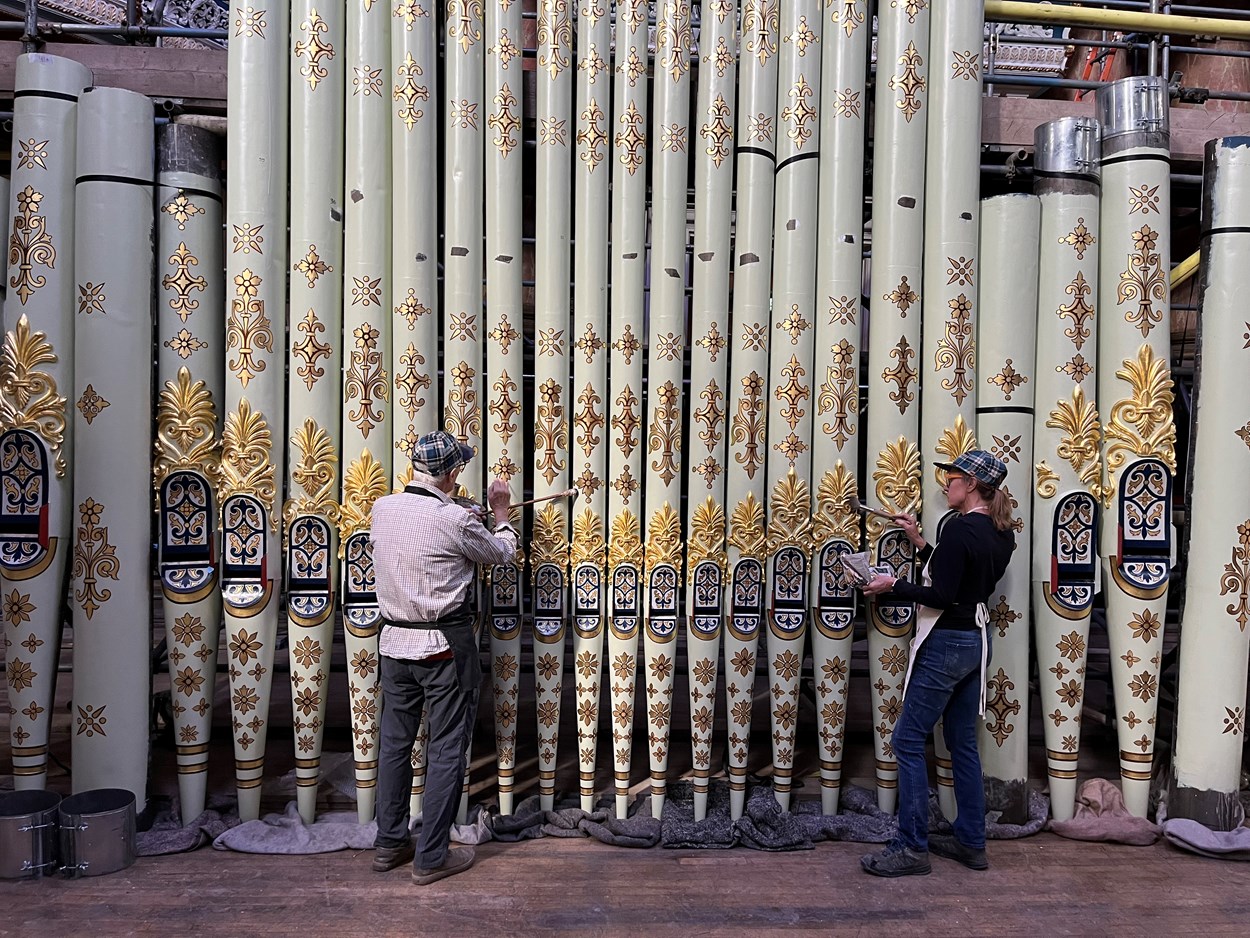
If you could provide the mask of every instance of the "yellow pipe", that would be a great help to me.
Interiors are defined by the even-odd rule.
[[[1171,35],[1210,36],[1234,39],[1250,39],[1250,20],[1235,20],[1117,10],[1094,9],[1008,0],[985,0],[985,18],[991,21],[1088,27]]]
[[[1170,287],[1174,290],[1195,274],[1199,266],[1200,258],[1200,251],[1196,251],[1173,269],[1170,275]]]

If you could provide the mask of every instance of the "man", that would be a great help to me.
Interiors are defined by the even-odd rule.
[[[450,500],[461,470],[474,452],[444,430],[418,438],[412,455],[413,479],[403,492],[377,499],[372,511],[372,539],[376,594],[384,621],[379,643],[383,708],[381,724],[374,871],[385,872],[413,859],[412,882],[423,886],[469,868],[475,858],[472,846],[449,848],[450,827],[458,806],[481,680],[481,668],[469,606],[478,563],[502,564],[516,556],[517,534],[508,521],[509,487],[498,477],[488,489],[488,501],[495,518],[495,533],[488,532],[479,515]],[[412,775],[410,756],[424,708],[428,717],[427,778],[422,827],[415,850],[409,831],[409,800]]]

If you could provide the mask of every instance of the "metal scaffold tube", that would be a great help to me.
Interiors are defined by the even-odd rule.
[[[1241,20],[1199,17],[1124,10],[1116,10],[1004,0],[985,0],[985,19],[993,21],[1059,25],[1111,29],[1123,31],[1236,39],[1250,39],[1250,20]]]

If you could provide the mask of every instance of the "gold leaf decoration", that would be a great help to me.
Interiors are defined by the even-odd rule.
[[[249,401],[242,397],[236,411],[227,415],[224,428],[221,470],[221,498],[242,494],[251,495],[262,503],[270,517],[271,524],[276,527],[274,504],[276,488],[274,467],[271,460],[271,432],[263,414],[253,410]]]
[[[727,561],[724,549],[725,541],[725,511],[712,497],[708,496],[705,501],[696,508],[691,519],[688,549],[688,569],[692,572],[697,565],[706,560],[711,560],[719,566],[723,575],[727,568]]]
[[[817,487],[817,505],[813,520],[813,543],[818,547],[833,539],[843,539],[855,545],[859,540],[859,522],[858,513],[851,510],[850,501],[856,494],[857,484],[854,474],[845,466],[842,460],[837,460],[834,469],[824,473]]]
[[[337,519],[339,508],[336,497],[337,474],[335,467],[338,461],[335,445],[328,432],[311,417],[306,417],[290,440],[299,455],[291,469],[291,481],[303,491],[289,499],[284,506],[284,520],[289,524],[298,514],[318,514],[333,522]]]
[[[643,545],[639,536],[638,520],[630,510],[624,509],[614,518],[611,525],[611,537],[608,550],[608,561],[609,569],[614,569],[623,564],[628,564],[641,567],[644,557]]]
[[[200,473],[213,485],[217,485],[220,477],[221,442],[216,436],[216,411],[213,397],[204,380],[192,381],[189,368],[181,367],[175,380],[166,382],[158,397],[157,406],[157,433],[153,469],[154,485],[158,490],[170,473],[176,470],[191,470]]]
[[[649,572],[659,565],[668,564],[678,568],[680,573],[681,557],[681,529],[680,518],[667,500],[652,516],[649,523],[645,554],[646,570]]]
[[[79,505],[80,520],[74,549],[72,576],[80,585],[74,591],[75,599],[81,604],[86,617],[91,620],[95,611],[112,596],[111,591],[98,585],[101,579],[119,580],[120,562],[116,555],[115,546],[109,542],[108,526],[100,526],[105,506],[89,497]]]
[[[935,450],[940,456],[944,457],[943,461],[952,462],[961,455],[976,448],[976,439],[974,434],[965,422],[962,415],[957,415],[953,427],[945,429],[935,446]],[[943,488],[946,483],[947,472],[939,468],[934,468],[934,475],[938,485]]]
[[[569,548],[566,519],[562,507],[549,503],[535,513],[530,555],[532,568],[536,569],[541,564],[548,563],[555,564],[564,570],[569,560]]]
[[[807,482],[798,478],[792,467],[785,477],[777,482],[770,497],[770,506],[768,536],[768,549],[772,554],[787,546],[797,547],[810,557],[812,550],[812,526],[810,489]]]
[[[1059,431],[1064,434],[1056,451],[1059,457],[1066,460],[1095,498],[1101,497],[1101,468],[1099,453],[1101,438],[1098,414],[1094,402],[1085,400],[1083,389],[1078,386],[1074,388],[1071,401],[1059,401],[1047,420],[1045,426]]]
[[[854,422],[858,407],[858,358],[854,346],[844,338],[832,346],[830,352],[832,364],[827,366],[825,381],[820,387],[817,402],[817,415],[832,413],[833,423],[824,422],[822,426],[824,433],[830,435],[839,449],[843,448],[855,431]]]
[[[651,467],[664,481],[666,485],[670,484],[679,471],[681,443],[682,415],[680,401],[680,391],[672,381],[666,381],[656,392],[658,402],[654,409],[649,435],[649,453],[659,453],[659,457],[651,461]]]
[[[763,561],[767,551],[764,508],[756,499],[753,493],[748,493],[747,497],[738,503],[731,514],[728,540],[729,544],[737,548],[742,556]]]
[[[1109,420],[1105,428],[1106,444],[1106,466],[1110,482],[1104,496],[1104,504],[1114,489],[1114,476],[1130,455],[1159,458],[1174,474],[1176,470],[1175,446],[1176,432],[1173,420],[1173,384],[1167,361],[1156,357],[1150,344],[1143,344],[1139,350],[1136,360],[1124,359],[1122,368],[1115,373],[1117,378],[1128,383],[1132,394],[1112,405]]]
[[[1169,280],[1167,273],[1162,269],[1161,252],[1155,250],[1159,233],[1144,225],[1132,234],[1134,249],[1128,256],[1126,269],[1121,272],[1117,292],[1117,303],[1122,305],[1137,300],[1137,308],[1125,312],[1125,320],[1140,330],[1143,338],[1147,337],[1152,329],[1161,322],[1165,310]],[[1154,304],[1156,300],[1162,303],[1157,309]]]
[[[58,359],[44,332],[32,331],[24,313],[18,320],[14,330],[5,334],[3,358],[0,362],[0,423],[6,428],[28,429],[40,437],[48,447],[54,462],[57,477],[64,477],[66,465],[61,455],[66,422],[66,399],[57,393],[56,381],[49,373],[39,370],[39,366],[57,363]]]
[[[368,527],[370,523],[372,504],[381,496],[387,494],[387,478],[383,467],[368,449],[363,449],[360,455],[349,464],[344,474],[343,485],[343,500],[339,510],[338,524],[340,533],[339,557],[344,556],[345,543],[351,535]]]
[[[588,507],[575,516],[573,523],[573,541],[570,559],[571,565],[590,564],[601,567],[604,562],[607,546],[604,536],[602,520],[596,512]]]
[[[12,233],[9,243],[9,267],[17,269],[17,276],[9,278],[9,286],[15,289],[23,306],[35,292],[46,284],[46,277],[35,273],[36,265],[55,269],[57,254],[53,240],[47,229],[48,218],[39,214],[43,195],[31,186],[27,186],[16,195],[17,212],[12,219]]]
[[[1053,498],[1057,492],[1057,483],[1060,477],[1044,460],[1037,463],[1035,467],[1035,489],[1038,495],[1044,499]]]
[[[915,444],[901,436],[894,442],[888,443],[878,456],[873,474],[877,501],[887,513],[919,512],[921,507],[920,464],[920,452]],[[884,521],[870,515],[867,522],[867,530],[874,544],[884,530]]]

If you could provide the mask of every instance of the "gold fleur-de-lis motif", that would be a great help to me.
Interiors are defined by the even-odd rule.
[[[447,37],[460,45],[463,54],[467,55],[471,46],[482,39],[481,24],[484,16],[482,0],[447,0]]]
[[[382,355],[376,343],[382,336],[376,325],[369,323],[360,323],[351,333],[352,338],[350,358],[342,389],[344,404],[356,399],[360,404],[346,416],[358,427],[363,438],[369,439],[370,431],[385,417],[382,408],[390,394],[390,383],[382,364]]]
[[[414,329],[417,321],[421,316],[431,313],[431,309],[425,306],[418,298],[414,289],[409,287],[406,297],[394,308],[395,314],[404,318],[407,322],[409,330]]]
[[[935,446],[935,452],[943,457],[943,462],[953,462],[960,456],[976,448],[975,436],[964,420],[962,414],[957,414],[953,426],[944,429]],[[947,480],[947,470],[934,467],[934,477],[939,487],[945,487]]]
[[[215,485],[220,476],[221,440],[216,437],[216,411],[212,394],[204,380],[192,381],[189,369],[184,366],[179,369],[175,380],[165,382],[157,400],[157,430],[153,471],[154,485],[157,491],[171,472],[184,469],[198,472]]]
[[[502,28],[495,45],[488,48],[487,52],[498,57],[501,65],[505,69],[509,68],[511,61],[522,56],[522,51],[509,34],[508,28]]]
[[[304,58],[308,63],[301,68],[300,73],[308,83],[311,90],[315,91],[318,84],[328,76],[328,70],[321,60],[333,59],[335,52],[333,46],[325,40],[324,36],[328,31],[328,26],[313,7],[307,20],[300,24],[300,29],[306,32],[308,40],[300,40],[295,43],[293,53],[295,58]]]
[[[596,100],[592,97],[580,115],[582,124],[576,135],[577,144],[582,147],[579,157],[592,173],[604,159],[603,150],[609,139],[604,131],[602,124],[605,118],[604,112],[598,105]]]
[[[1078,260],[1083,260],[1086,250],[1098,240],[1086,226],[1083,217],[1078,217],[1077,222],[1072,232],[1058,239],[1058,243],[1072,246]]]
[[[565,68],[569,67],[572,44],[572,23],[568,8],[567,0],[538,0],[538,15],[537,38],[539,50],[538,67],[548,72],[550,80],[554,81]]]
[[[4,336],[3,358],[0,362],[0,423],[7,428],[28,429],[40,437],[48,447],[53,458],[57,477],[64,477],[66,465],[61,455],[66,421],[66,399],[58,394],[56,381],[50,373],[40,370],[41,365],[55,364],[59,359],[44,332],[31,331],[28,318],[22,313],[13,329]]]
[[[50,270],[55,268],[57,253],[51,236],[47,229],[47,218],[39,214],[43,194],[28,185],[18,193],[16,198],[18,211],[13,220],[12,233],[9,243],[9,266],[17,268],[17,274],[9,278],[9,286],[17,291],[20,300],[23,306],[36,291],[46,285],[46,277],[35,273],[36,266],[45,267]]]
[[[417,79],[423,75],[423,69],[414,59],[410,51],[405,53],[405,61],[396,68],[396,76],[399,80],[393,87],[393,101],[400,103],[396,113],[397,118],[403,123],[409,132],[424,115],[423,109],[417,103],[429,100],[429,91],[427,86],[418,83]]]
[[[903,276],[898,285],[889,293],[885,294],[883,298],[895,305],[901,316],[905,318],[910,307],[919,301],[919,297],[909,285],[907,276]]]
[[[190,295],[193,290],[204,291],[208,288],[206,278],[190,274],[190,268],[199,264],[199,260],[190,251],[184,241],[180,242],[174,253],[169,256],[168,263],[174,265],[175,272],[164,277],[161,282],[162,288],[173,292],[174,296],[168,301],[169,309],[178,315],[183,324],[199,306],[199,301]]]
[[[103,409],[108,407],[112,404],[97,393],[90,382],[84,390],[78,401],[76,406],[88,424],[92,424],[94,419],[101,413]]]
[[[1154,301],[1165,301],[1167,296],[1168,278],[1161,265],[1161,253],[1155,250],[1159,233],[1144,224],[1140,230],[1133,232],[1134,250],[1129,254],[1126,269],[1121,272],[1117,292],[1117,303],[1121,305],[1137,300],[1137,308],[1128,310],[1125,314],[1126,321],[1138,328],[1143,337],[1147,337],[1152,329],[1162,321],[1163,307],[1155,308]]]
[[[823,432],[831,436],[838,448],[842,449],[854,433],[854,422],[858,405],[858,359],[855,348],[847,339],[843,338],[832,346],[831,353],[832,363],[826,366],[826,375],[817,398],[817,415],[832,414],[832,422],[823,423]]]
[[[275,472],[270,455],[272,440],[271,432],[263,413],[253,410],[247,398],[241,398],[236,410],[226,416],[223,438],[220,492],[222,499],[230,495],[249,495],[260,501],[270,515],[271,523],[276,527],[276,519],[273,514],[276,487]]]
[[[837,4],[836,8],[830,12],[831,22],[840,24],[847,38],[851,37],[856,29],[865,22],[865,13],[859,8],[860,0],[829,0],[829,5]]]
[[[520,128],[520,122],[514,112],[518,103],[508,84],[504,83],[500,90],[492,99],[498,110],[488,117],[487,123],[497,134],[491,143],[498,151],[505,160],[518,145],[516,134]]]
[[[1064,333],[1073,343],[1076,349],[1080,350],[1091,334],[1090,326],[1086,322],[1094,317],[1094,308],[1088,304],[1085,298],[1091,294],[1091,288],[1085,279],[1082,272],[1078,271],[1075,277],[1065,288],[1065,293],[1072,297],[1072,301],[1056,309],[1056,316],[1072,320],[1072,326],[1066,328]]]
[[[1115,475],[1130,455],[1159,458],[1174,474],[1176,470],[1175,449],[1176,430],[1173,419],[1173,383],[1166,358],[1156,358],[1153,347],[1143,343],[1135,360],[1125,359],[1122,368],[1116,371],[1116,377],[1128,384],[1131,394],[1112,405],[1108,422],[1105,428],[1106,443],[1105,460],[1110,482],[1104,496],[1104,505],[1115,490]]]
[[[622,455],[629,457],[640,442],[637,433],[641,423],[638,414],[639,401],[629,385],[626,385],[616,397],[615,402],[619,410],[612,420],[612,426],[618,433],[616,444]]]
[[[916,47],[914,41],[910,41],[897,63],[903,67],[902,73],[889,78],[888,88],[902,94],[895,102],[896,107],[903,112],[904,118],[908,123],[920,111],[923,105],[920,96],[926,90],[927,84],[925,77],[919,73],[925,62]]]
[[[950,391],[957,404],[961,405],[973,386],[972,374],[975,362],[971,301],[961,292],[957,297],[947,301],[953,317],[944,323],[944,334],[937,344],[935,355],[935,367],[940,370],[952,368],[952,374],[942,379],[941,385],[944,390]]]
[[[645,157],[646,140],[643,117],[638,108],[636,102],[631,100],[619,120],[622,130],[615,135],[615,146],[619,153],[619,160],[632,177],[642,165]]]
[[[763,464],[763,446],[766,423],[765,416],[765,403],[763,394],[764,380],[755,370],[741,379],[742,390],[731,424],[731,441],[743,447],[733,455],[735,459],[743,468],[751,480]]]
[[[270,322],[265,313],[265,301],[257,296],[263,279],[246,267],[242,272],[234,277],[235,296],[231,301],[230,313],[227,320],[227,349],[238,349],[238,356],[228,362],[228,367],[235,375],[244,389],[256,374],[266,371],[267,363],[259,354],[273,351],[273,337]]]
[[[961,79],[967,81],[978,81],[981,75],[980,60],[980,52],[975,50],[968,50],[962,51],[952,50],[951,75],[951,81]]]
[[[1221,579],[1221,597],[1233,593],[1235,601],[1226,606],[1226,612],[1237,619],[1240,629],[1243,633],[1250,618],[1250,519],[1237,526],[1238,542],[1232,547],[1230,562],[1225,564]]]
[[[890,392],[889,398],[898,406],[900,414],[905,414],[908,407],[914,400],[914,394],[910,386],[915,381],[916,373],[911,361],[915,354],[905,335],[900,337],[899,341],[889,354],[895,360],[896,364],[882,372],[882,381],[896,383],[896,390]]]
[[[445,411],[445,428],[462,442],[481,436],[482,416],[475,384],[476,370],[465,361],[461,361],[450,370],[449,374],[451,387],[448,392],[448,401]]]
[[[372,507],[377,498],[387,494],[387,483],[385,471],[369,449],[365,448],[347,467],[343,480],[343,501],[339,508],[338,523],[340,536],[339,555],[341,559],[345,553],[345,544],[352,534],[368,528],[370,524]]]
[[[1079,386],[1073,389],[1071,400],[1060,400],[1050,414],[1044,426],[1060,431],[1063,435],[1056,451],[1057,455],[1068,462],[1080,480],[1096,499],[1101,495],[1101,464],[1099,458],[1101,432],[1096,405],[1093,401],[1086,401],[1083,389]],[[1039,486],[1043,484],[1039,465]]]
[[[332,349],[329,345],[322,342],[317,338],[317,333],[325,333],[325,326],[318,318],[313,309],[309,308],[303,319],[297,325],[297,331],[304,334],[299,342],[292,345],[292,353],[303,363],[297,366],[297,373],[310,391],[318,379],[324,376],[324,369],[316,365],[318,359],[330,357]]]
[[[832,470],[825,471],[817,487],[817,507],[813,517],[813,547],[821,546],[831,539],[842,539],[854,544],[859,541],[859,513],[851,509],[850,500],[856,495],[857,485],[854,473],[847,469],[843,461],[839,459]]]
[[[654,409],[649,434],[648,453],[660,455],[651,462],[652,469],[658,473],[666,485],[671,483],[679,470],[681,438],[681,420],[680,391],[672,381],[667,381],[655,391],[658,401]]]
[[[761,68],[765,67],[768,59],[778,53],[779,15],[778,0],[748,0],[742,12],[742,34],[749,54],[757,58]]]
[[[563,401],[563,388],[554,378],[548,378],[539,386],[535,433],[535,449],[538,454],[537,469],[550,486],[567,465],[566,461],[561,455],[567,447],[568,426]]]
[[[306,417],[291,438],[291,444],[298,455],[293,460],[291,471],[292,488],[298,486],[300,491],[287,501],[283,514],[288,524],[301,514],[318,514],[332,522],[336,521],[339,509],[337,498],[337,452],[331,435],[311,417]]]
[[[115,553],[115,546],[108,542],[109,528],[100,524],[106,507],[89,497],[78,505],[80,520],[77,532],[73,557],[73,577],[79,584],[75,590],[75,598],[81,605],[84,613],[90,620],[99,607],[111,598],[112,592],[99,584],[101,579],[119,580],[120,562]]]
[[[1013,359],[1007,358],[1003,367],[999,372],[987,378],[987,383],[997,386],[1003,392],[1005,400],[1010,401],[1012,395],[1019,387],[1028,382],[1027,376],[1016,372],[1013,365]]]
[[[788,94],[794,103],[782,109],[781,119],[792,124],[786,135],[794,142],[796,149],[801,150],[813,134],[813,129],[807,125],[816,119],[817,113],[810,101],[814,90],[807,82],[804,76],[800,75],[794,85],[789,89]]]
[[[730,123],[733,111],[720,93],[708,109],[708,121],[700,128],[700,136],[709,142],[705,151],[718,169],[731,152],[733,129]]]
[[[1021,711],[1021,704],[1018,698],[1014,699],[1008,696],[1008,692],[1015,688],[1015,684],[1008,677],[1005,671],[1000,667],[996,673],[987,683],[989,697],[986,703],[986,709],[990,716],[986,722],[986,729],[1000,748],[1016,727],[1008,721],[1008,717],[1018,715]]]
[[[700,393],[700,399],[705,403],[702,407],[694,410],[691,416],[693,421],[703,425],[703,429],[698,432],[698,438],[712,453],[722,438],[722,428],[725,415],[723,405],[724,394],[713,377]]]
[[[599,434],[605,422],[604,414],[596,408],[602,404],[602,398],[595,390],[593,384],[588,383],[578,396],[577,401],[581,408],[574,414],[574,422],[577,428],[575,436],[577,445],[582,449],[584,455],[589,458],[601,441]]]
[[[185,230],[186,222],[196,215],[203,214],[204,210],[190,200],[181,190],[178,195],[161,207],[161,211],[174,219],[180,231]]]
[[[903,436],[899,436],[897,440],[889,443],[878,455],[873,473],[874,489],[877,500],[888,513],[919,512],[921,507],[921,477],[919,448]],[[885,527],[884,521],[871,515],[867,522],[867,528],[872,544],[876,543]]]
[[[407,31],[411,31],[417,19],[427,17],[428,13],[417,0],[400,0],[393,9],[393,16],[402,20]]]
[[[426,359],[416,348],[414,344],[409,343],[408,348],[399,356],[399,367],[395,380],[395,386],[399,392],[398,403],[405,413],[409,422],[414,421],[417,414],[427,401],[419,395],[422,390],[428,391],[432,383],[431,375],[420,371],[419,367],[426,365]]]
[[[656,43],[657,68],[667,72],[672,82],[678,82],[689,70],[690,4],[685,0],[667,0],[662,5],[657,24]]]
[[[518,386],[505,369],[492,384],[492,390],[496,392],[496,397],[488,404],[488,411],[497,419],[491,428],[499,435],[502,443],[507,445],[518,428],[514,418],[519,414],[521,408],[519,402],[512,396],[518,391]]]

